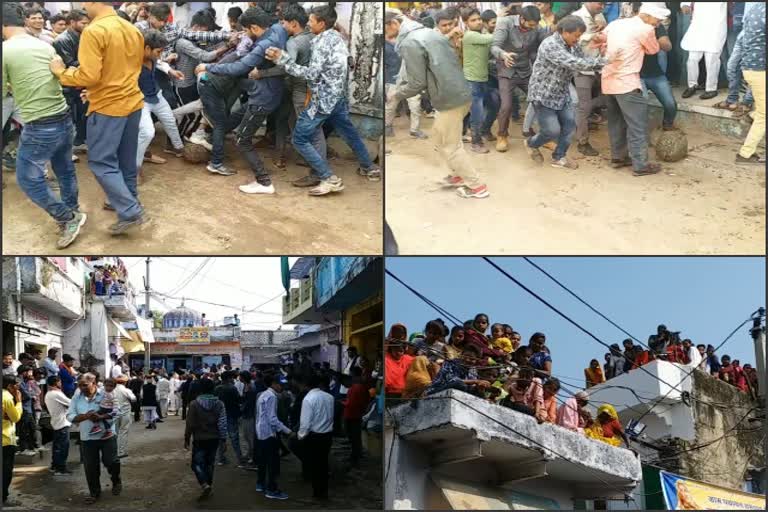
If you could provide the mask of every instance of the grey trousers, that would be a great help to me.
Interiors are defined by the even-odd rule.
[[[600,85],[600,75],[577,75],[574,79],[578,100],[576,111],[576,139],[579,144],[584,144],[589,142],[588,120],[591,113],[596,107],[603,105],[605,101],[605,97],[601,94],[593,98],[593,90]]]
[[[629,156],[632,160],[634,170],[642,170],[648,165],[648,107],[640,90],[636,90],[629,93],[614,95],[606,95],[608,122],[608,131],[610,140],[612,159],[617,160],[623,160]]]

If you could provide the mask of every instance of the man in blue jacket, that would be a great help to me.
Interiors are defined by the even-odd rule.
[[[240,187],[241,191],[248,194],[274,194],[275,190],[269,173],[261,157],[256,153],[253,138],[256,132],[270,114],[278,108],[282,100],[284,84],[282,77],[273,77],[260,80],[244,79],[240,84],[247,90],[249,98],[248,104],[241,107],[240,111],[233,113],[224,132],[234,127],[237,147],[246,159],[255,175],[255,182]],[[255,41],[249,53],[239,61],[223,64],[201,64],[195,69],[196,74],[207,73],[245,78],[252,69],[269,69],[275,65],[265,59],[265,51],[271,47],[286,48],[287,34],[280,24],[273,24],[273,17],[260,8],[250,8],[240,17],[240,22],[247,34]]]

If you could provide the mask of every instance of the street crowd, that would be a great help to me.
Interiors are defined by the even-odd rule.
[[[410,136],[416,140],[429,139],[451,171],[441,182],[464,198],[486,198],[490,194],[478,170],[480,162],[463,148],[466,141],[475,155],[491,152],[485,142],[494,142],[496,152],[507,152],[510,146],[510,121],[522,123],[522,144],[533,161],[543,164],[542,146],[552,151],[550,166],[574,171],[579,165],[567,155],[574,138],[580,154],[591,158],[600,154],[590,143],[590,133],[607,124],[612,168],[632,168],[635,177],[660,173],[661,165],[650,161],[649,91],[663,106],[662,138],[680,129],[675,125],[678,108],[669,79],[673,55],[685,57],[678,67],[684,69],[684,99],[697,95],[704,101],[717,97],[721,66],[727,70],[728,96],[711,106],[752,120],[751,128],[733,163],[764,167],[766,159],[757,150],[765,134],[765,2],[501,2],[501,10],[478,10],[473,2],[458,2],[441,9],[443,3],[435,2],[403,12],[390,8],[385,15],[385,63],[387,90],[387,133],[393,135],[393,118],[406,101],[410,117]],[[422,114],[435,118],[430,136],[419,128]],[[527,98],[527,107],[521,116],[522,94]]]
[[[143,421],[146,430],[153,431],[170,416],[180,416],[185,423],[182,446],[191,451],[191,469],[200,487],[200,500],[206,500],[213,492],[215,466],[230,464],[229,451],[236,467],[256,473],[255,489],[270,499],[290,499],[279,487],[281,458],[293,453],[301,462],[303,479],[312,486],[314,499],[328,500],[330,454],[335,436],[346,435],[352,450],[347,465],[358,468],[365,456],[362,437],[365,430],[381,432],[383,400],[375,400],[380,374],[350,347],[348,363],[343,372],[333,372],[328,365],[312,364],[307,357],[296,357],[293,364],[260,369],[255,364],[248,370],[206,364],[190,371],[175,371],[170,374],[163,368],[130,370],[125,358],[113,356],[110,377],[105,379],[92,368],[74,368],[74,357],[65,353],[57,364],[57,349],[51,349],[44,360],[40,352],[3,355],[3,506],[25,506],[8,497],[16,456],[32,457],[49,448],[52,452],[50,471],[56,476],[72,475],[68,462],[70,450],[70,429],[77,431],[81,462],[89,488],[85,504],[97,503],[102,491],[100,476],[102,464],[110,475],[112,495],[122,493],[121,462],[129,456],[130,425]],[[51,439],[51,448],[44,446],[45,437]]]
[[[228,27],[218,27],[215,6],[193,13],[187,26],[174,23],[169,3],[125,3],[116,10],[110,2],[82,2],[82,8],[49,18],[42,2],[19,3],[3,2],[3,129],[15,127],[22,130],[14,158],[4,153],[4,164],[16,169],[17,183],[30,200],[52,217],[59,229],[58,249],[66,248],[76,240],[88,217],[80,207],[74,153],[87,152],[88,165],[105,194],[104,208],[116,213],[117,220],[108,230],[118,236],[150,220],[139,196],[138,179],[144,163],[163,164],[166,160],[148,151],[159,122],[167,138],[163,151],[172,157],[198,161],[201,153],[209,173],[228,177],[237,173],[226,164],[225,143],[230,136],[255,177],[251,183],[238,187],[243,194],[268,195],[276,194],[271,175],[254,137],[264,124],[279,153],[272,166],[284,171],[290,141],[309,172],[291,185],[307,188],[311,197],[343,192],[345,185],[330,166],[326,138],[334,131],[349,145],[359,161],[358,175],[375,182],[382,176],[351,120],[347,98],[347,78],[351,62],[347,41],[341,31],[333,2],[306,10],[297,2],[251,2],[245,11],[236,6],[227,10]],[[49,164],[61,192],[54,192],[46,179]]]

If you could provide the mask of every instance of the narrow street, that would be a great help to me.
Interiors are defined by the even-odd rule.
[[[313,500],[311,483],[302,481],[300,461],[292,455],[283,458],[281,462],[280,488],[291,497],[284,501],[266,499],[263,494],[255,491],[257,472],[238,469],[233,462],[234,458],[228,446],[229,464],[215,467],[214,493],[204,502],[198,502],[199,487],[190,467],[190,453],[183,448],[184,423],[179,417],[169,416],[155,431],[147,430],[142,423],[132,425],[130,434],[127,458],[122,459],[123,493],[119,496],[112,496],[108,472],[102,468],[102,497],[92,508],[103,510],[147,510],[188,509],[214,510],[263,509],[382,509],[381,462],[379,457],[364,459],[360,469],[351,469],[348,463],[349,445],[345,438],[335,438],[331,454],[330,500],[324,503]],[[83,467],[79,462],[79,451],[73,437],[68,464],[73,475],[69,477],[54,477],[48,470],[50,463],[50,451],[44,452],[43,457],[17,457],[11,491],[13,498],[23,503],[25,509],[58,510],[87,507],[84,502],[87,490]]]

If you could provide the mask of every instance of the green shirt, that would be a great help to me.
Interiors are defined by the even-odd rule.
[[[63,113],[68,108],[60,83],[50,70],[50,63],[56,54],[52,46],[32,36],[21,35],[2,42],[2,96],[5,97],[9,91],[9,86],[15,102],[21,112],[22,119],[26,123]]]
[[[489,77],[489,72],[488,63],[490,56],[490,47],[493,40],[493,34],[485,34],[473,31],[465,31],[463,38],[463,66],[465,78],[470,81],[477,82],[487,82]]]

